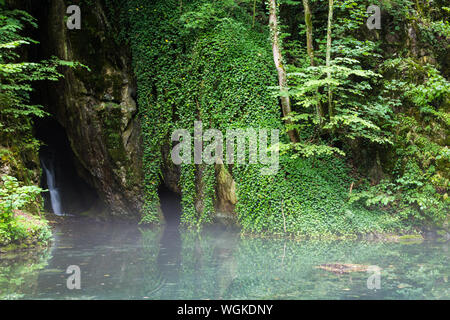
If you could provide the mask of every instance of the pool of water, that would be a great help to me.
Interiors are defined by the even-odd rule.
[[[83,219],[67,218],[65,223],[55,227],[53,244],[50,248],[38,251],[34,250],[0,256],[0,299],[450,299],[450,276],[448,242],[428,241],[417,243],[393,243],[354,241],[296,241],[281,239],[240,238],[239,232],[215,228],[207,229],[199,233],[179,229],[173,226],[156,229],[140,228],[134,224],[122,223],[100,223]],[[80,268],[80,289],[67,289],[67,279],[72,275],[66,273],[67,268],[74,265]],[[355,272],[334,272],[321,268],[325,265],[356,264],[362,269]]]

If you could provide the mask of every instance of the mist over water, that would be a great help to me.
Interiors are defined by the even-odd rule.
[[[358,241],[295,241],[283,239],[265,239],[241,238],[237,231],[218,228],[207,228],[200,233],[179,229],[177,225],[169,224],[162,228],[149,229],[122,222],[101,223],[79,218],[67,218],[63,224],[56,227],[52,247],[40,252],[22,252],[0,259],[0,299],[10,298],[25,299],[446,299],[450,299],[448,242],[426,241],[419,243],[389,243]],[[375,265],[381,268],[381,288],[377,290],[368,289],[367,280],[370,274],[366,272],[358,272],[338,274],[318,268],[320,264],[349,263],[365,265]],[[68,275],[66,271],[69,265],[78,265],[81,271],[81,290],[69,290],[66,286]]]

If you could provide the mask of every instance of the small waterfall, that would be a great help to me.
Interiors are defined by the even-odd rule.
[[[50,197],[52,209],[55,214],[59,216],[63,216],[64,215],[62,211],[60,194],[55,182],[55,174],[54,165],[52,159],[54,157],[48,156],[50,157],[42,157],[41,160],[42,166],[45,172],[46,176],[47,183],[48,189],[50,193]]]

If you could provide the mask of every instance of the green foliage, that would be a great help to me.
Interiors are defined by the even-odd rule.
[[[25,186],[19,187],[19,184],[16,178],[6,175],[1,176],[3,183],[0,189],[0,209],[2,214],[1,218],[1,222],[10,222],[13,217],[13,210],[21,209],[35,201],[35,199],[43,190],[38,187],[33,185],[29,186]]]
[[[60,60],[54,57],[40,62],[27,62],[26,46],[39,43],[22,34],[27,27],[37,28],[37,24],[35,19],[26,12],[19,10],[7,10],[0,2],[0,159],[2,168],[15,175],[17,179],[8,175],[2,175],[3,182],[0,191],[0,244],[17,241],[32,242],[47,241],[51,234],[46,221],[23,212],[17,214],[18,210],[35,211],[41,209],[40,202],[35,200],[43,190],[32,184],[38,182],[38,150],[41,143],[33,136],[33,122],[35,118],[41,118],[47,115],[42,106],[32,103],[33,84],[40,81],[56,81],[62,77],[58,70],[62,67],[68,67],[73,68],[81,65],[77,63]],[[25,186],[19,186],[19,181],[25,182]]]
[[[298,143],[280,144],[280,152],[283,156],[283,154],[290,153],[293,159],[300,157],[309,158],[320,158],[326,156],[330,156],[336,154],[343,156],[346,154],[341,150],[337,148],[322,144],[318,144],[307,142],[300,142]]]
[[[3,182],[0,188],[0,244],[4,244],[13,241],[26,239],[36,235],[39,240],[46,241],[50,236],[50,232],[45,222],[32,218],[28,215],[22,216],[23,215],[15,216],[17,210],[29,208],[35,202],[37,198],[43,190],[35,185],[25,186],[20,186],[16,178],[3,174],[2,179]]]
[[[169,141],[169,133],[175,128],[186,128],[192,131],[194,120],[202,120],[205,126],[225,130],[229,128],[282,128],[278,103],[270,88],[276,81],[267,30],[265,34],[254,32],[245,19],[239,20],[240,15],[224,4],[214,3],[214,10],[205,10],[213,4],[206,4],[201,1],[183,5],[183,14],[177,17],[179,2],[165,2],[150,4],[135,2],[129,6],[131,33],[137,36],[131,38],[135,68],[138,79],[138,97],[145,140],[146,202],[150,209],[143,218],[144,222],[157,222],[157,190],[160,175],[161,147]],[[285,160],[287,165],[282,165],[277,176],[261,176],[259,165],[233,165],[232,173],[237,185],[238,203],[236,209],[241,224],[245,232],[263,232],[282,233],[286,224],[286,232],[309,235],[362,232],[363,220],[372,218],[364,216],[354,224],[341,212],[349,183],[335,180],[336,175],[327,170],[336,169],[336,162],[328,156],[329,165],[324,161]],[[198,226],[211,220],[211,214],[214,210],[215,181],[214,168],[209,165],[181,165],[181,181],[183,214],[181,219],[184,225]],[[305,174],[310,178],[325,175],[315,189],[301,181]],[[316,148],[312,153],[322,158],[329,153]],[[191,25],[190,17],[202,15],[199,24]],[[280,212],[282,206],[286,217],[284,222]],[[326,164],[317,167],[313,166],[314,162]],[[341,193],[334,191],[339,186],[343,188]],[[208,13],[217,17],[221,19],[209,18]],[[329,217],[337,221],[326,222]],[[338,176],[343,179],[348,179],[343,174]],[[303,194],[309,190],[309,197]],[[317,192],[324,196],[317,197]],[[343,166],[341,161],[337,167]]]
[[[24,46],[38,43],[32,39],[21,34],[26,26],[37,27],[35,19],[26,12],[19,10],[6,10],[0,6],[0,137],[3,153],[9,152],[13,159],[18,157],[19,161],[11,161],[13,165],[32,160],[35,161],[39,143],[32,135],[33,119],[44,117],[46,113],[41,105],[31,104],[31,95],[33,91],[33,83],[46,80],[55,81],[63,77],[58,71],[58,67],[75,67],[80,65],[76,63],[60,60],[54,57],[40,62],[26,62],[23,58]],[[15,170],[20,180],[32,182],[27,169],[19,165]],[[11,157],[5,157],[1,160],[7,160]]]
[[[148,207],[144,221],[149,222],[157,221],[157,189],[159,182],[161,159],[161,147],[169,142],[171,131],[175,128],[186,128],[192,131],[195,120],[200,120],[209,127],[224,131],[229,127],[244,127],[252,125],[259,127],[280,127],[276,99],[266,88],[275,82],[274,68],[271,67],[270,47],[265,34],[260,34],[251,30],[251,26],[245,18],[244,11],[231,1],[208,3],[201,1],[193,1],[184,4],[181,11],[178,1],[159,1],[153,4],[142,1],[129,2],[129,20],[134,63],[138,81],[138,98],[143,126],[145,150],[144,159],[144,168],[146,176],[146,203]],[[182,222],[187,225],[198,225],[211,220],[211,214],[214,210],[215,184],[214,166],[183,165],[181,167],[181,181],[183,213]],[[196,208],[201,208],[200,213]]]
[[[349,188],[352,181],[348,169],[342,160],[332,156],[324,156],[312,158],[303,158],[281,157],[280,164],[282,170],[275,176],[262,177],[255,172],[250,181],[237,177],[239,200],[237,206],[240,213],[240,220],[245,232],[259,233],[292,234],[299,236],[307,236],[315,238],[339,237],[347,237],[360,233],[394,231],[400,227],[399,220],[376,210],[368,211],[361,207],[347,204]],[[259,181],[256,185],[253,181]]]
[[[363,2],[348,1],[342,0],[336,4],[336,21],[333,27],[332,61],[330,67],[324,65],[325,46],[321,45],[315,53],[316,61],[316,66],[311,66],[308,61],[297,60],[297,64],[289,65],[289,80],[290,89],[289,93],[297,107],[295,112],[288,117],[295,123],[292,127],[301,132],[305,130],[314,133],[302,137],[304,141],[298,144],[292,145],[293,150],[307,156],[323,153],[338,153],[343,154],[343,150],[327,145],[322,141],[321,136],[332,134],[333,142],[340,141],[347,144],[349,140],[361,139],[370,143],[383,144],[392,144],[391,137],[386,129],[392,125],[390,105],[384,102],[380,95],[374,88],[378,83],[381,76],[367,67],[372,67],[378,60],[377,44],[367,39],[363,39],[357,31],[365,24],[366,8]],[[323,106],[328,105],[329,99],[327,91],[331,90],[336,98],[331,101],[335,114],[327,116]],[[372,61],[368,63],[368,56]]]
[[[433,221],[442,221],[448,215],[449,207],[448,197],[450,160],[448,156],[448,122],[449,90],[450,84],[440,73],[436,68],[430,65],[422,65],[409,58],[388,59],[383,65],[382,70],[386,79],[384,84],[387,96],[396,103],[396,118],[398,125],[393,132],[395,136],[391,168],[392,178],[354,195],[353,200],[365,199],[366,205],[370,206],[379,203],[384,206],[388,205],[392,211],[398,211],[404,220],[410,218],[419,223],[425,219]]]
[[[365,26],[367,1],[344,1],[338,1],[335,10],[336,22],[333,27],[332,65],[328,68],[324,66],[324,40],[318,38],[315,53],[316,66],[310,66],[308,59],[292,58],[294,64],[290,66],[290,94],[296,106],[295,110],[288,118],[292,120],[302,139],[301,143],[281,145],[281,150],[293,153],[294,157],[309,157],[335,153],[340,149],[351,159],[365,144],[384,146],[384,169],[388,175],[384,180],[369,187],[364,183],[351,194],[350,203],[362,204],[370,210],[381,208],[405,221],[421,224],[425,221],[442,221],[448,214],[448,127],[449,83],[441,74],[437,67],[426,63],[431,60],[411,58],[411,54],[416,48],[400,48],[399,43],[387,44],[368,35]],[[444,54],[448,45],[447,21],[439,9],[428,11],[430,7],[426,6],[417,7],[412,1],[381,1],[383,30],[389,32],[400,41],[405,42],[412,27],[420,31],[420,36],[412,46],[432,47],[437,56]],[[317,109],[328,104],[327,87],[332,89],[336,116],[328,117],[325,109],[322,115]],[[327,16],[320,16],[320,11],[316,13],[324,23]],[[389,46],[396,49],[395,55],[391,50]],[[324,31],[317,26],[322,36]],[[288,54],[295,57],[295,51]],[[349,142],[356,139],[356,144]]]
[[[325,67],[325,40],[326,4],[312,0],[314,31],[315,66],[311,66],[296,34],[283,33],[285,52],[289,60],[289,92],[295,111],[285,118],[293,122],[292,126],[283,126],[276,94],[272,90],[277,82],[270,45],[267,17],[260,7],[254,14],[252,1],[178,1],[110,0],[120,11],[121,24],[129,36],[138,88],[138,101],[144,141],[145,211],[142,222],[159,222],[159,201],[157,191],[160,181],[164,147],[170,146],[170,134],[174,129],[183,128],[193,131],[193,121],[201,120],[206,128],[225,130],[231,128],[268,128],[298,131],[301,141],[292,145],[284,134],[280,144],[272,147],[281,150],[280,168],[275,176],[261,176],[261,165],[235,165],[227,167],[236,182],[238,202],[235,209],[244,232],[309,235],[314,237],[397,230],[426,219],[439,220],[446,216],[444,207],[448,185],[448,148],[444,148],[448,123],[448,82],[435,67],[426,66],[402,55],[409,50],[398,51],[398,59],[386,48],[397,47],[397,43],[387,45],[375,30],[369,34],[365,25],[369,1],[357,0],[336,1],[331,66]],[[182,191],[183,225],[198,226],[210,222],[214,207],[216,182],[213,166],[182,164],[179,185]],[[405,34],[418,9],[412,1],[398,0],[381,2],[386,29],[395,34]],[[370,176],[367,172],[351,173],[348,163],[357,159],[361,150],[386,150],[383,167],[386,172],[384,180],[369,187]],[[298,6],[298,2],[284,0],[279,15],[292,25],[283,27],[283,31],[297,30],[299,34],[304,35],[304,25],[295,30],[296,14],[283,10],[283,6]],[[442,14],[429,12],[431,33],[435,37],[445,37],[446,29]],[[331,116],[328,111],[328,87],[333,93],[331,102],[335,112]],[[408,71],[421,70],[421,76],[409,78]],[[351,185],[362,179],[351,193]]]

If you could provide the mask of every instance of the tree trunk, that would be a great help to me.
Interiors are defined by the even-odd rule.
[[[332,30],[333,10],[333,0],[329,0],[329,12],[328,17],[327,36],[326,57],[326,66],[330,68],[331,56],[331,49],[332,35],[331,28]],[[330,85],[328,85],[328,109],[330,120],[333,118],[334,114],[333,106],[332,101],[332,93]],[[331,78],[331,74],[328,70],[327,74],[327,78],[329,79]]]
[[[272,39],[272,47],[274,62],[277,70],[280,90],[281,92],[281,104],[282,108],[283,116],[287,116],[291,111],[290,99],[287,93],[287,77],[285,69],[282,62],[283,61],[281,52],[279,35],[278,33],[279,29],[278,24],[277,9],[277,5],[276,0],[269,0],[269,25],[271,33]],[[288,133],[290,140],[295,143],[299,141],[296,133],[294,130],[289,130]],[[292,124],[291,120],[285,120],[286,124]]]
[[[310,65],[314,67],[314,51],[313,47],[312,30],[312,16],[309,5],[309,1],[307,0],[303,0],[304,12],[304,13],[306,28],[307,51],[307,53],[310,59]]]
[[[252,28],[254,28],[255,24],[256,8],[256,0],[254,0],[253,7],[253,17],[252,24]]]
[[[310,61],[310,65],[313,66],[315,65],[314,58],[313,35],[312,37],[313,30],[312,21],[312,14],[309,5],[309,1],[307,0],[303,0],[304,12],[305,21],[306,29],[307,55],[308,54]],[[321,102],[319,101],[316,107],[317,115],[319,119],[319,126],[322,127],[322,123],[323,111]]]

